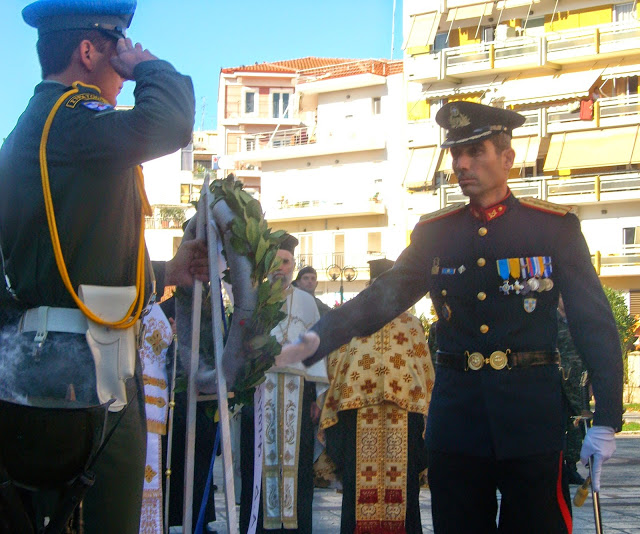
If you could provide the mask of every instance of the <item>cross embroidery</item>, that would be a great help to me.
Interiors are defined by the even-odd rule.
[[[398,384],[397,380],[393,380],[390,384],[390,386],[395,394],[402,390],[402,387]]]
[[[325,403],[328,409],[332,411],[336,410],[339,404],[337,399],[336,398],[332,396]]]
[[[398,423],[400,419],[400,415],[396,409],[394,409],[387,413],[387,418],[393,423],[391,424],[396,424]]]
[[[421,398],[425,397],[424,393],[422,393],[422,388],[419,386],[414,386],[416,387],[409,391],[409,394],[413,401],[415,402]]]
[[[367,393],[367,394],[371,394],[371,393],[376,387],[376,385],[370,380],[372,379],[366,379],[365,384],[361,385],[361,389]]]
[[[376,361],[368,354],[365,354],[362,359],[358,361],[358,365],[362,367],[366,370],[370,369],[371,365]]]
[[[374,412],[370,409],[367,409],[363,414],[362,412],[362,417],[367,420],[367,424],[371,425],[377,418],[378,420],[378,414]]]
[[[396,341],[398,345],[403,345],[405,341],[406,343],[408,340],[408,339],[404,334],[403,332],[400,332],[394,336],[393,337]]]
[[[411,317],[406,313],[403,313],[400,317],[400,321],[404,324],[405,324],[411,321]]]
[[[390,362],[394,365],[395,369],[399,369],[404,366],[405,366],[405,360],[403,359],[401,354],[397,353],[396,352],[394,356],[390,358]]]
[[[372,468],[371,466],[367,466],[365,470],[361,471],[361,475],[366,478],[366,479],[369,483],[376,475],[377,477],[377,471]]]
[[[392,466],[386,473],[387,477],[391,478],[391,482],[395,482],[397,478],[401,477],[403,473],[399,471],[396,466]]]
[[[355,371],[351,373],[350,378],[352,382],[356,382],[359,379],[360,375],[357,371]]]
[[[347,362],[345,362],[342,367],[342,368],[340,372],[343,375],[345,375],[349,368],[349,363]]]
[[[347,384],[342,384],[341,389],[340,387],[342,399],[343,398],[349,398],[352,394],[353,392],[353,388]]]

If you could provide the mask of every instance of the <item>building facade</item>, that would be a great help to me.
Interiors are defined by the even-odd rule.
[[[407,114],[407,144],[411,153],[407,169],[410,212],[417,216],[465,200],[456,184],[450,157],[438,147],[443,137],[433,118],[438,109],[448,101],[464,99],[515,110],[527,116],[525,125],[514,132],[513,146],[517,154],[509,185],[517,196],[531,196],[571,206],[578,216],[592,254],[593,263],[603,283],[626,293],[632,314],[640,313],[640,97],[637,90],[640,71],[640,27],[636,2],[591,0],[501,0],[497,1],[447,0],[437,1],[405,0],[403,13]]]

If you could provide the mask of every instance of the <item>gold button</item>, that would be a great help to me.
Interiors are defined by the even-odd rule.
[[[480,267],[484,267],[486,264],[486,260],[483,258],[478,258],[477,263],[478,266]]]
[[[480,331],[481,333],[485,334],[489,331],[489,327],[488,326],[483,324],[482,326],[481,324]]]
[[[477,295],[478,300],[483,301],[486,299],[486,293],[482,292],[479,292]]]
[[[446,296],[447,294],[447,292],[444,288],[441,292],[442,297],[443,296]]]
[[[485,236],[487,233],[487,229],[484,227],[480,227],[478,230],[479,237],[480,236]]]

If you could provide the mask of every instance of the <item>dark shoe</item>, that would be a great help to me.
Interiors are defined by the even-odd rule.
[[[569,485],[582,485],[586,480],[578,473],[575,467],[573,469],[569,468],[565,469],[565,475],[567,479]]]

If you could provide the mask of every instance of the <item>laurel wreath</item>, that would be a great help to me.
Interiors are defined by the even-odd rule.
[[[275,357],[281,352],[281,346],[270,332],[286,315],[282,310],[285,299],[284,289],[280,280],[272,284],[267,280],[267,276],[278,268],[280,260],[277,256],[278,247],[286,234],[283,230],[272,232],[265,219],[260,203],[245,191],[241,182],[235,180],[234,174],[229,174],[227,178],[213,181],[210,187],[215,203],[224,200],[236,216],[231,227],[232,235],[230,242],[235,253],[247,257],[252,265],[251,280],[257,290],[257,303],[248,324],[243,324],[243,332],[244,364],[239,373],[233,388],[235,403],[252,403],[255,387],[263,381],[265,373],[275,363]],[[212,347],[210,351],[205,349],[203,355],[211,365],[215,366]],[[223,274],[223,281],[232,284],[228,268]],[[213,337],[210,330],[203,341],[211,345]],[[202,325],[212,325],[211,321],[203,318]],[[223,256],[227,259],[228,251],[223,248]],[[210,299],[206,299],[209,309],[210,314]]]

